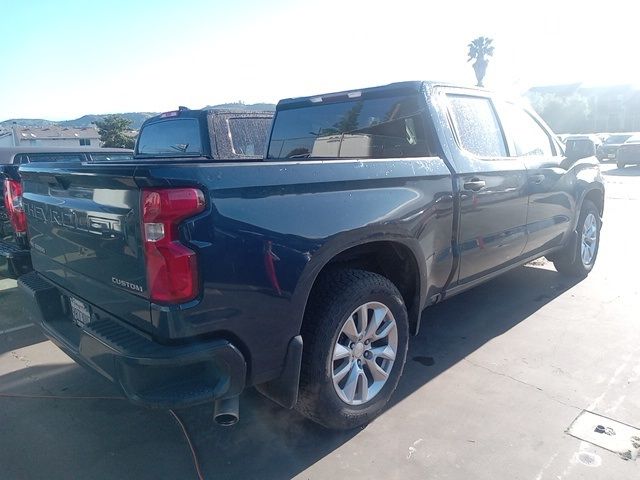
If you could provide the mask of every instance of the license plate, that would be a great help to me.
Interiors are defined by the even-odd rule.
[[[83,302],[70,296],[70,302],[71,310],[73,321],[79,326],[87,325],[90,321],[91,315],[89,306]]]
[[[614,159],[615,158],[615,154],[608,154],[608,158],[610,159]]]

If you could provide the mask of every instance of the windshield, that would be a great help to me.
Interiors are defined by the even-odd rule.
[[[172,119],[148,124],[142,128],[137,145],[136,155],[141,156],[179,157],[180,156],[200,156],[204,154],[201,141],[200,126],[198,120],[194,118],[184,118],[182,119]]]
[[[423,156],[428,154],[425,138],[425,132],[417,96],[390,96],[390,97],[359,100],[299,107],[279,111],[276,116],[268,155],[269,159],[322,158],[330,157],[347,158],[379,158]]]

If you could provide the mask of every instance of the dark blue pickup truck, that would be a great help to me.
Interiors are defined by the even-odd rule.
[[[217,422],[231,425],[238,417],[238,394],[252,385],[269,398],[331,428],[350,428],[366,423],[383,411],[396,387],[405,363],[409,335],[418,332],[423,309],[543,255],[551,259],[561,273],[586,277],[595,263],[604,204],[604,187],[596,158],[571,160],[546,125],[530,111],[483,90],[426,82],[407,82],[372,88],[279,101],[265,159],[249,161],[233,158],[213,161],[207,153],[202,129],[178,111],[164,127],[192,128],[192,141],[159,158],[105,165],[25,165],[21,170],[35,272],[19,278],[32,317],[58,346],[78,361],[114,381],[133,402],[168,408],[215,400]]]

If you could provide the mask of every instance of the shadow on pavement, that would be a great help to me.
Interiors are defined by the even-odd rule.
[[[25,324],[24,326],[20,326],[18,331],[13,331],[0,335],[0,355],[8,352],[46,341],[46,337],[41,332],[37,326],[33,324]]]
[[[38,478],[46,474],[47,478],[196,478],[188,449],[179,428],[166,412],[141,409],[118,400],[56,400],[47,403],[43,400],[1,398],[0,418],[6,433],[0,437],[0,465],[14,464],[25,471],[15,471],[26,478]],[[420,334],[411,341],[406,367],[393,403],[399,402],[488,342],[526,319],[541,307],[572,287],[574,283],[553,271],[531,267],[521,267],[497,279],[425,311]],[[309,421],[294,411],[284,410],[250,389],[240,399],[241,420],[234,428],[224,428],[213,425],[211,404],[178,411],[193,441],[206,478],[243,479],[290,478],[303,471],[357,435],[358,431],[331,432]],[[56,394],[81,395],[118,395],[113,386],[76,366],[68,364],[64,369],[54,366],[26,368],[0,377],[0,390],[8,391],[4,385],[12,385],[11,391],[44,391]],[[47,451],[34,465],[30,459],[34,452]]]
[[[40,332],[38,328],[27,320],[22,303],[23,299],[14,281],[10,280],[2,279],[0,287],[0,354],[16,349],[44,341],[45,337]],[[7,288],[7,284],[12,285]]]

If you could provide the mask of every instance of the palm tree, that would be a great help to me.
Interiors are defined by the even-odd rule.
[[[493,56],[494,48],[492,45],[493,40],[490,38],[481,36],[471,41],[468,45],[469,50],[468,55],[469,55],[468,62],[475,59],[475,61],[472,65],[477,79],[477,86],[483,87],[483,81],[488,63],[488,57]]]

